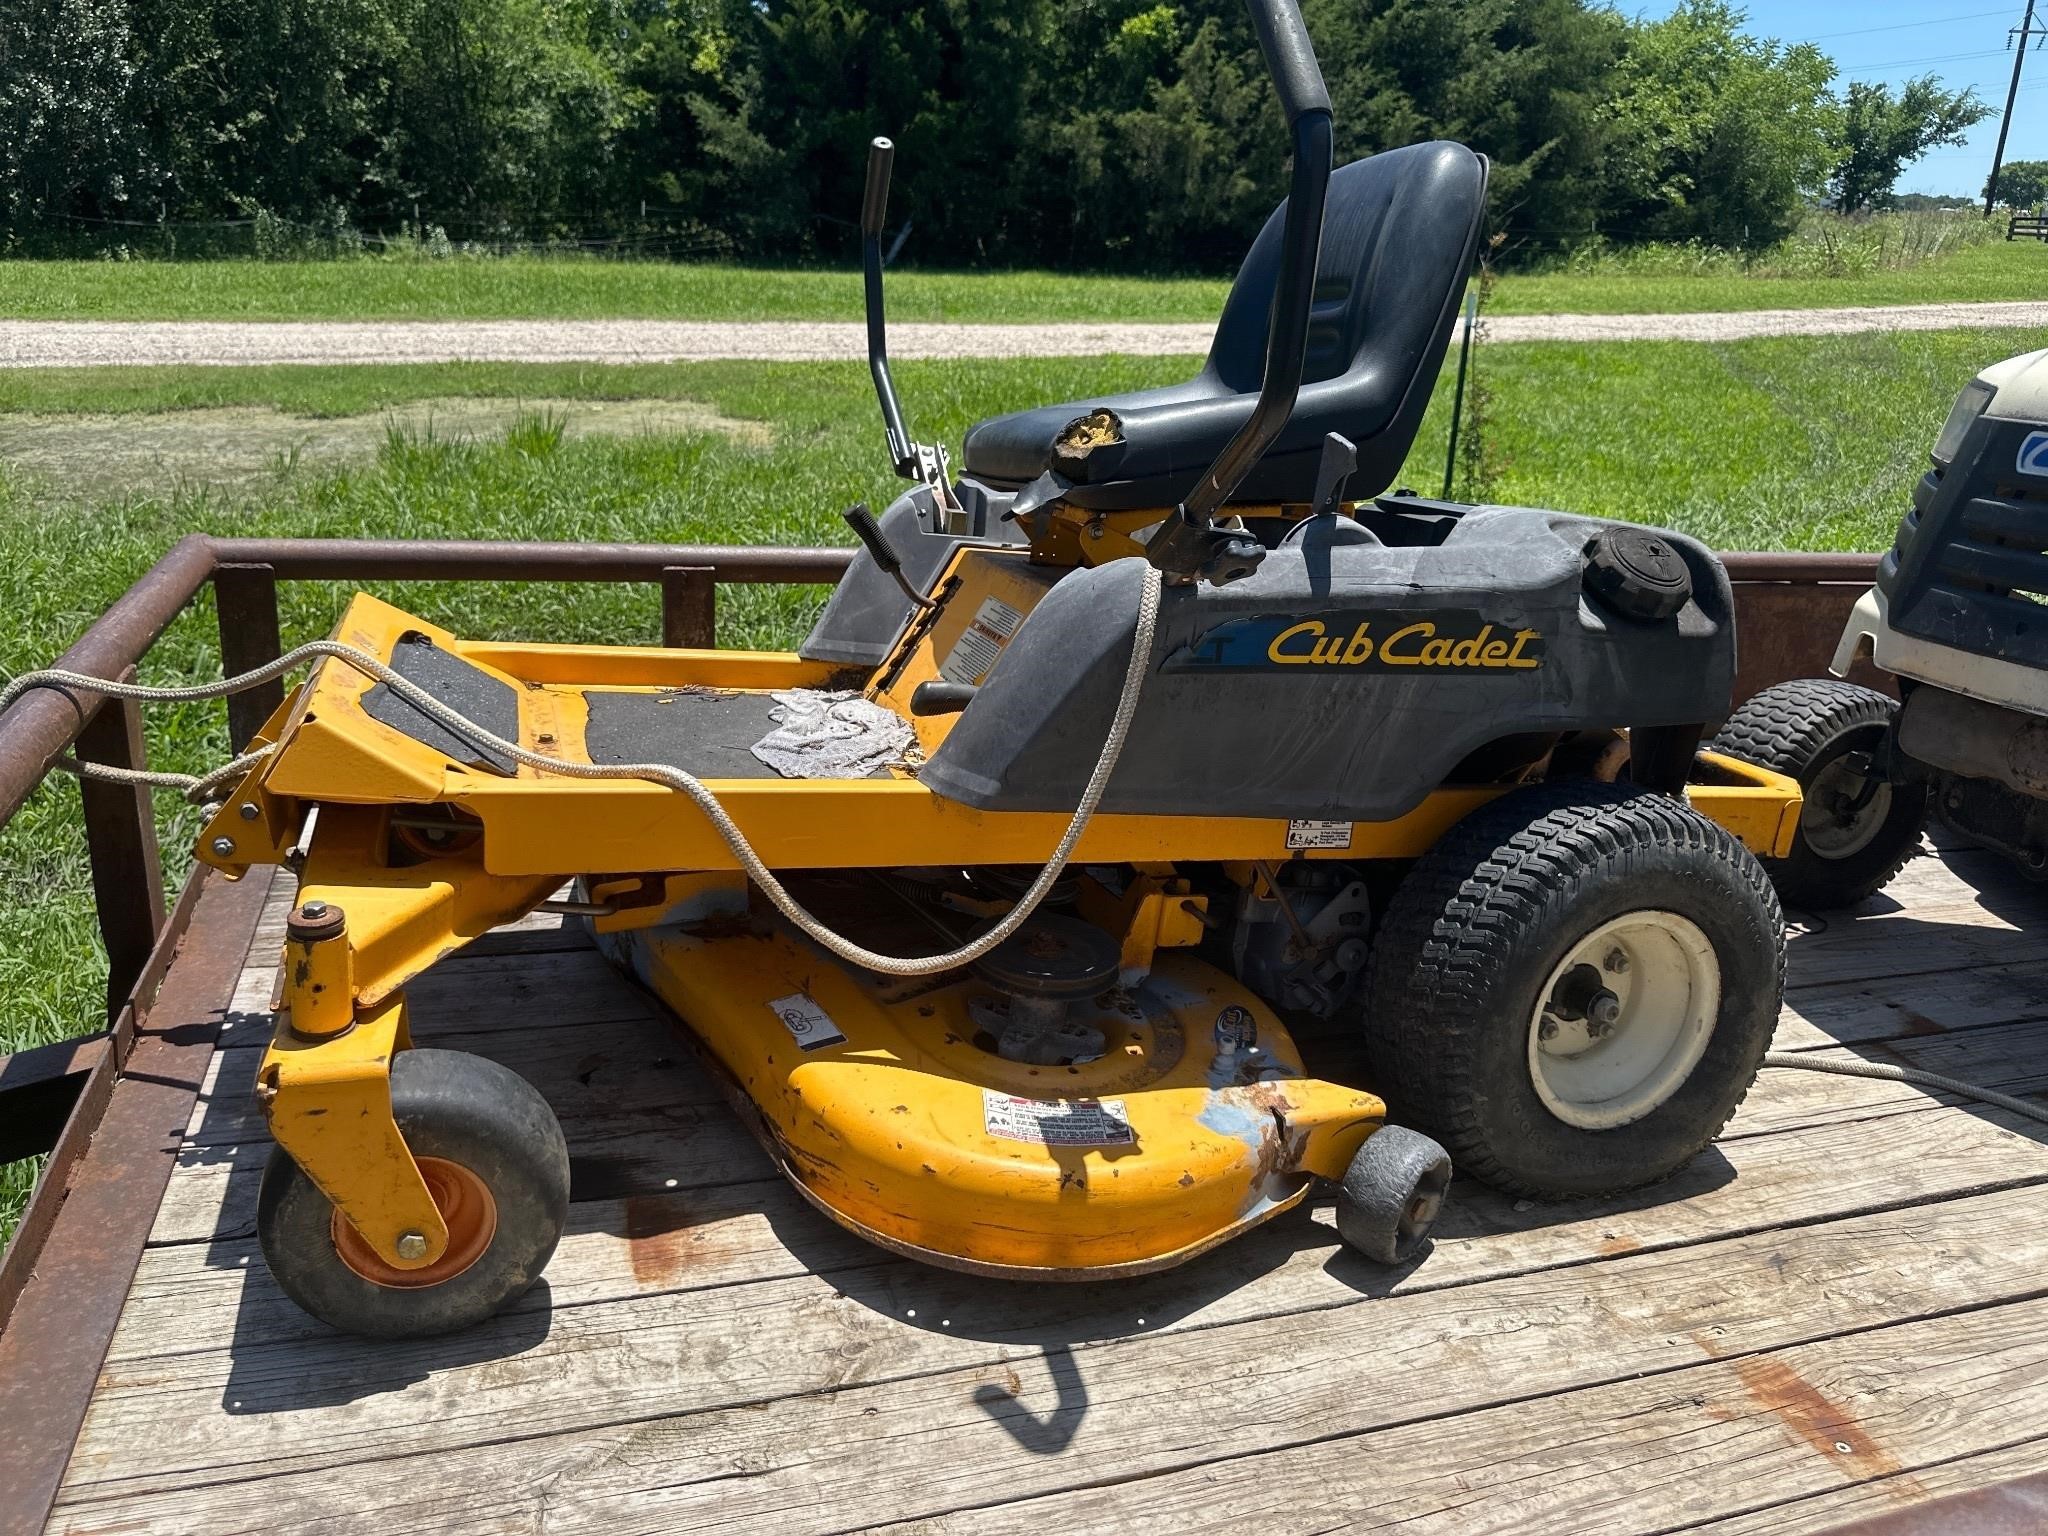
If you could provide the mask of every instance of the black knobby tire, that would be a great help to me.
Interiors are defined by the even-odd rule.
[[[1442,838],[1397,888],[1374,944],[1365,1003],[1365,1045],[1394,1117],[1434,1134],[1464,1171],[1508,1192],[1546,1199],[1608,1194],[1655,1182],[1679,1170],[1716,1137],[1753,1083],[1776,1022],[1783,987],[1784,939],[1780,906],[1757,860],[1724,830],[1676,799],[1626,786],[1579,780],[1516,791],[1475,812]],[[1639,913],[1679,915],[1704,936],[1718,970],[1718,1002],[1696,1061],[1661,1102],[1629,1122],[1598,1130],[1567,1122],[1546,1105],[1535,1080],[1536,1008],[1553,976],[1588,936]]]
[[[1924,786],[1883,783],[1844,831],[1853,844],[1833,852],[1813,839],[1831,833],[1838,819],[1813,791],[1825,774],[1831,781],[1848,773],[1834,768],[1847,753],[1880,751],[1898,713],[1895,701],[1869,688],[1837,680],[1819,679],[1782,682],[1759,692],[1734,713],[1715,736],[1710,749],[1797,779],[1810,796],[1792,853],[1763,863],[1785,903],[1822,909],[1850,906],[1872,895],[1892,879],[1918,849],[1929,800]]]
[[[1389,1125],[1371,1134],[1353,1158],[1339,1187],[1335,1218],[1340,1235],[1351,1248],[1375,1262],[1387,1265],[1404,1264],[1423,1249],[1438,1215],[1452,1172],[1451,1158],[1437,1142],[1407,1127]]]
[[[530,1287],[551,1257],[566,1222],[569,1197],[569,1158],[559,1123],[540,1093],[510,1069],[472,1054],[418,1048],[400,1053],[391,1066],[391,1095],[395,1120],[415,1158],[454,1164],[488,1189],[495,1224],[479,1257],[437,1285],[378,1284],[345,1261],[337,1245],[335,1209],[281,1146],[274,1148],[261,1180],[257,1232],[269,1270],[285,1293],[313,1316],[349,1333],[388,1338],[430,1336],[466,1328],[500,1311]]]

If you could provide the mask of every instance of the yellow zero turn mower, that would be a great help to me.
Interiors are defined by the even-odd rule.
[[[258,1232],[273,1275],[296,1301],[337,1327],[386,1336],[457,1329],[502,1308],[541,1273],[562,1231],[571,1188],[562,1132],[536,1090],[499,1065],[409,1042],[405,985],[471,939],[552,899],[568,879],[599,942],[682,1020],[781,1169],[825,1216],[898,1253],[985,1275],[1073,1281],[1173,1266],[1336,1185],[1339,1233],[1373,1260],[1403,1263],[1425,1242],[1451,1168],[1539,1199],[1610,1192],[1668,1176],[1714,1138],[1754,1078],[1779,1007],[1780,909],[1756,857],[1788,854],[1801,807],[1793,780],[1697,749],[1730,704],[1735,645],[1726,572],[1691,539],[1564,513],[1387,496],[1437,377],[1483,217],[1486,161],[1456,143],[1414,144],[1332,170],[1330,105],[1294,0],[1250,3],[1292,133],[1292,188],[1242,266],[1202,372],[1179,387],[1051,405],[982,422],[965,437],[963,474],[906,433],[885,362],[878,245],[891,149],[875,141],[864,207],[871,356],[894,467],[914,485],[881,519],[849,513],[865,548],[796,654],[470,642],[359,595],[200,839],[199,857],[230,874],[282,860],[300,869],[276,1030],[257,1083],[277,1147],[263,1180]],[[1285,1020],[1350,1031],[1363,1044],[1371,1089],[1310,1076]]]

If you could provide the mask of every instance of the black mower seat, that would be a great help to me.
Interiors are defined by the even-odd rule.
[[[1455,320],[1484,212],[1487,163],[1463,145],[1441,140],[1392,150],[1343,166],[1331,175],[1301,392],[1286,429],[1231,499],[1240,503],[1309,502],[1325,434],[1339,431],[1356,445],[1359,461],[1348,494],[1369,497],[1391,486],[1417,430]],[[1065,499],[1095,510],[1176,506],[1250,414],[1259,391],[1282,241],[1284,203],[1263,227],[1234,283],[1201,374],[1178,386],[1053,405],[985,420],[968,431],[963,451],[965,473],[997,489],[1020,488],[1051,467],[1076,484]],[[1053,461],[1054,440],[1076,419],[1106,408],[1118,418],[1114,440]]]

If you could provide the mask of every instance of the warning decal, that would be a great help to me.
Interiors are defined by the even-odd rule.
[[[808,1051],[843,1042],[846,1038],[823,1008],[805,994],[799,993],[772,1002],[768,1005],[802,1050]]]
[[[1119,1146],[1135,1144],[1135,1133],[1129,1122],[1123,1100],[1091,1100],[1041,1101],[984,1090],[985,1131],[990,1137],[1045,1146]]]
[[[1289,821],[1285,847],[1292,850],[1349,849],[1352,841],[1352,823],[1345,821],[1293,819]]]
[[[1014,635],[1023,622],[1023,613],[992,595],[985,599],[940,666],[939,675],[946,681],[966,685],[978,684],[989,672],[1003,647]]]

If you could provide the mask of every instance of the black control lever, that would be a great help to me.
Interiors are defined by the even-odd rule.
[[[1176,585],[1203,580],[1219,585],[1251,575],[1266,552],[1256,537],[1217,522],[1216,516],[1278,439],[1292,415],[1301,385],[1333,151],[1330,101],[1296,0],[1247,0],[1264,58],[1290,125],[1292,161],[1260,393],[1249,415],[1194,484],[1185,501],[1147,543],[1147,559]]]
[[[939,605],[919,592],[903,574],[901,559],[889,544],[877,521],[865,503],[856,503],[841,515],[865,547],[877,566],[892,578],[906,597],[914,604],[926,610],[936,609]]]
[[[892,140],[877,136],[870,144],[861,220],[866,320],[870,370],[883,414],[888,452],[894,472],[904,479],[918,479],[918,462],[905,427],[888,367],[883,290],[881,238],[894,153]]]
[[[1340,434],[1332,432],[1325,436],[1310,515],[1337,515],[1343,504],[1343,493],[1350,477],[1357,470],[1357,450],[1352,442]]]

